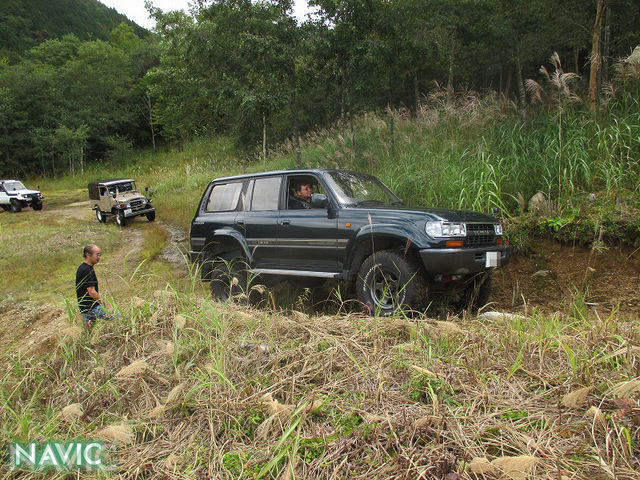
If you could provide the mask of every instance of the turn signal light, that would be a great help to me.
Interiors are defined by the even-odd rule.
[[[498,238],[497,240],[496,238],[496,244],[501,245],[503,242],[502,238]]]
[[[462,247],[464,243],[464,241],[460,240],[448,240],[450,241],[446,241],[446,246],[449,247]]]

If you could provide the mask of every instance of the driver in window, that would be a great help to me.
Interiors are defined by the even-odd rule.
[[[311,197],[313,192],[313,188],[310,182],[305,180],[303,180],[294,185],[294,195],[290,195],[288,202],[288,209],[311,209]]]

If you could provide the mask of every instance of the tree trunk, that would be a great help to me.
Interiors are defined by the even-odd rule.
[[[522,74],[522,69],[519,54],[517,54],[515,58],[515,67],[516,79],[518,90],[518,108],[522,116],[525,116],[526,104],[526,94],[523,81]]]
[[[152,113],[152,108],[151,99],[150,95],[147,94],[146,96],[148,108],[148,118],[151,136],[152,140],[152,145],[154,151],[156,149],[155,136],[155,131],[153,126]]]
[[[580,75],[579,55],[579,49],[576,47],[574,47],[574,70],[576,74]]]
[[[598,73],[601,65],[602,57],[601,59],[600,41],[602,26],[602,21],[606,0],[598,0],[596,16],[593,29],[593,31],[590,77],[589,82],[589,103],[591,111],[595,113],[597,108],[598,100]]]
[[[264,111],[263,110],[262,117],[263,129],[262,150],[263,158],[263,162],[266,162],[267,155],[266,148],[267,135],[266,122],[266,115]]]
[[[343,70],[341,90],[341,108],[340,119],[338,144],[338,148],[336,154],[337,160],[340,167],[341,163],[343,151],[343,145],[345,134],[345,115],[346,93],[346,62]]]
[[[447,100],[451,101],[453,97],[454,91],[453,83],[454,79],[454,54],[456,41],[455,40],[455,35],[453,35],[451,40],[451,44],[449,58],[449,68],[447,90]]]
[[[413,75],[414,98],[414,118],[417,118],[420,112],[420,96],[418,80],[417,74],[414,70]]]
[[[609,76],[609,66],[610,44],[611,17],[611,8],[608,4],[604,7],[606,8],[605,21],[605,28],[603,54],[603,64],[600,85],[603,82],[608,82],[610,77]]]

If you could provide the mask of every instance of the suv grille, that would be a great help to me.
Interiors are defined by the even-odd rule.
[[[485,224],[475,223],[467,223],[466,226],[467,233],[466,244],[470,246],[487,245],[493,245],[495,242],[496,235],[495,237],[494,225],[489,223]]]

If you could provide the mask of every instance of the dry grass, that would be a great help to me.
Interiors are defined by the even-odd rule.
[[[1,437],[25,441],[43,437],[101,439],[116,449],[109,455],[116,474],[124,478],[441,478],[514,479],[635,479],[640,475],[638,437],[640,415],[637,373],[640,368],[639,326],[613,317],[578,319],[567,316],[493,316],[491,320],[474,318],[437,321],[426,318],[382,319],[357,315],[327,316],[289,315],[215,303],[196,294],[176,294],[169,288],[124,311],[122,320],[97,325],[88,337],[61,337],[59,348],[47,358],[11,358],[3,369],[0,396],[3,400]]]

